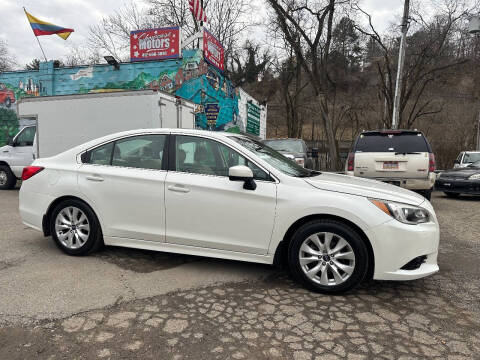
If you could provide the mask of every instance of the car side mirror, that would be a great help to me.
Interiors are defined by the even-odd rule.
[[[232,181],[241,181],[245,182],[243,188],[247,190],[255,190],[257,186],[253,178],[253,174],[252,170],[248,167],[246,166],[240,165],[238,166],[234,166],[229,168],[229,180]]]
[[[458,164],[456,165],[460,164],[459,160],[455,159],[457,160],[454,160],[454,164]]]
[[[10,146],[14,147],[15,145],[13,137],[9,137],[7,141],[7,144]]]

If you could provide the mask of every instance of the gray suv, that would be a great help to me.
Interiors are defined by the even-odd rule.
[[[313,169],[313,161],[311,157],[309,157],[306,143],[302,139],[288,138],[283,138],[281,139],[269,139],[263,140],[263,143],[284,155],[284,156],[293,160],[298,164],[304,167],[309,169]]]

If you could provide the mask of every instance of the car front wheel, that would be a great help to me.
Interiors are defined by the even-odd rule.
[[[63,201],[56,206],[51,215],[50,222],[50,228],[52,236],[59,248],[69,255],[86,255],[100,248],[103,243],[102,235],[98,219],[90,207],[81,201],[74,199]]]
[[[290,243],[288,255],[290,269],[294,278],[308,288],[318,292],[330,294],[342,293],[350,290],[361,283],[367,273],[368,265],[368,252],[365,244],[359,234],[352,228],[346,224],[338,221],[329,220],[316,220],[305,224],[296,231]]]

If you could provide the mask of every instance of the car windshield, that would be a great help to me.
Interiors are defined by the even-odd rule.
[[[306,169],[297,164],[293,161],[287,158],[275,150],[263,143],[246,137],[241,137],[233,136],[230,138],[238,143],[278,170],[287,175],[298,177],[308,177],[318,175],[318,172]]]
[[[469,167],[480,168],[480,160],[478,161],[477,161],[467,166]]]
[[[463,159],[463,163],[472,163],[480,161],[480,153],[465,153],[465,155]]]
[[[359,136],[354,151],[357,152],[390,152],[405,153],[426,152],[430,152],[425,138],[421,133],[403,132],[396,133],[388,132],[374,132],[370,133],[364,133]]]
[[[301,140],[289,139],[276,139],[274,140],[268,140],[264,141],[264,143],[275,150],[280,151],[289,151],[295,153],[302,153],[304,152],[303,145]]]

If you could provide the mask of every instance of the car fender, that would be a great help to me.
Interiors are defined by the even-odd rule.
[[[304,218],[312,216],[316,216],[335,217],[346,220],[354,224],[366,234],[370,228],[377,226],[391,220],[391,218],[373,205],[366,197],[319,190],[313,192],[309,192],[309,196],[301,197],[297,197],[298,205],[288,202],[283,203],[281,199],[278,200],[275,225],[269,246],[268,253],[274,254],[280,242],[284,240],[285,236],[292,225]],[[314,205],[311,203],[319,203]]]

